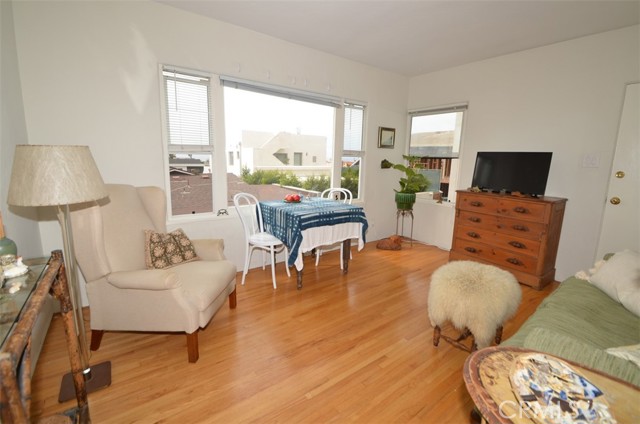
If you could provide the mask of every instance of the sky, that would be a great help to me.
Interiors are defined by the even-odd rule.
[[[282,131],[326,137],[328,146],[333,146],[334,132],[334,108],[315,104],[256,93],[241,89],[224,87],[225,111],[225,126],[227,145],[227,149],[236,149],[238,143],[242,138],[242,130],[263,131],[275,134]]]
[[[431,115],[417,116],[412,119],[411,133],[413,134],[425,132],[446,131],[455,130],[456,122],[456,116],[457,112],[448,113]]]

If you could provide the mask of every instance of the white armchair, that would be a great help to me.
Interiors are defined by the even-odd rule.
[[[90,306],[91,350],[98,350],[105,331],[186,332],[189,362],[196,362],[198,358],[198,330],[205,327],[228,297],[230,308],[236,308],[236,266],[226,259],[223,252],[224,244],[222,239],[191,240],[200,260],[188,262],[163,269],[145,269],[145,229],[166,233],[166,202],[164,192],[158,187],[136,187],[128,185],[106,185],[110,197],[91,207],[72,210],[71,216],[77,262],[85,279]]]

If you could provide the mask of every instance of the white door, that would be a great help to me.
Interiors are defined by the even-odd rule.
[[[640,150],[640,83],[634,83],[627,86],[618,134],[615,154],[612,167],[600,238],[598,245],[596,259],[600,259],[606,253],[619,251],[625,249],[640,251],[640,200],[639,193],[640,179],[639,162]]]

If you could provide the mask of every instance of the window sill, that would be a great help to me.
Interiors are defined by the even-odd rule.
[[[175,226],[176,225],[196,223],[200,222],[204,222],[221,221],[231,219],[237,219],[237,215],[234,207],[230,207],[227,209],[228,215],[217,215],[214,213],[187,215],[182,215],[173,217],[167,220],[167,225]]]
[[[434,205],[442,207],[452,208],[456,206],[454,202],[446,201],[446,200],[441,202],[436,200],[427,199],[423,199],[417,198],[416,200],[416,204],[423,204]]]

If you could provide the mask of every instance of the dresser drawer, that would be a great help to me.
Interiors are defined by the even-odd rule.
[[[466,194],[458,194],[456,202],[456,207],[461,210],[471,211],[484,214],[496,214],[500,206],[499,199],[500,198],[487,196],[477,195],[468,193]]]
[[[529,221],[544,222],[546,217],[547,205],[540,202],[535,202],[514,198],[510,198],[498,196],[492,196],[472,194],[463,194],[458,196],[456,205],[459,210],[471,211],[484,214],[495,215],[524,220]]]
[[[547,225],[543,223],[524,221],[497,216],[481,214],[476,212],[466,211],[460,210],[457,217],[457,221],[460,225],[492,231],[498,231],[502,233],[509,234],[530,239],[540,240],[545,233]]]
[[[463,226],[459,226],[456,231],[455,237],[472,242],[478,242],[487,244],[519,254],[529,255],[535,257],[539,252],[541,244],[539,240],[529,239],[514,236],[510,234],[497,232],[478,228]]]
[[[513,199],[500,199],[496,212],[501,216],[523,220],[539,222],[545,222],[545,218],[547,209],[547,205],[543,203],[530,202]]]
[[[483,261],[491,263],[504,268],[518,270],[523,272],[535,274],[537,269],[538,262],[537,258],[507,250],[498,248],[481,243],[458,238],[456,237],[453,248],[456,252],[461,253],[470,257],[470,259],[476,258]]]

